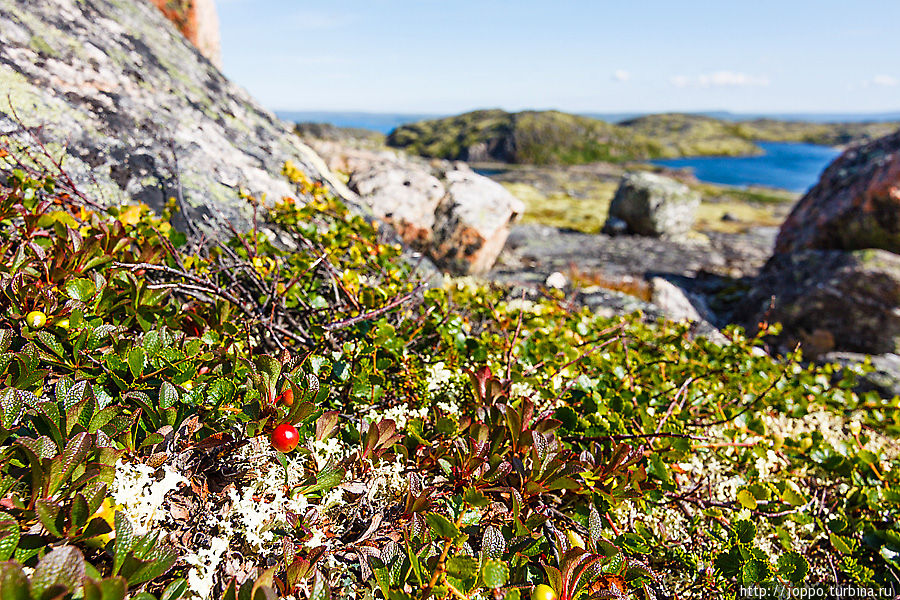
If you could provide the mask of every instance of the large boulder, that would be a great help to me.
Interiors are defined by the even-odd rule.
[[[605,230],[610,233],[622,228],[621,223],[627,225],[628,232],[653,237],[673,238],[682,236],[690,231],[696,219],[696,211],[700,204],[700,196],[682,183],[666,177],[650,173],[642,172],[624,175],[609,208],[609,216]]]
[[[490,270],[503,247],[509,234],[508,224],[524,212],[524,204],[514,197],[500,184],[478,174],[466,167],[458,164],[458,168],[445,172],[447,193],[438,206],[431,255],[437,264],[457,273],[485,274]]]
[[[883,250],[861,250],[849,252],[837,250],[806,250],[788,254],[776,255],[768,262],[738,310],[749,327],[763,321],[782,323],[784,327],[780,339],[782,350],[802,342],[806,355],[813,357],[834,351],[880,354],[900,352],[900,256]]]
[[[775,252],[784,254],[806,249],[833,249],[850,250],[874,248],[900,253],[900,131],[864,145],[848,149],[825,170],[818,183],[798,203],[783,225],[776,242]]]
[[[390,223],[407,243],[426,254],[441,268],[455,274],[483,275],[493,266],[509,234],[509,226],[524,210],[524,205],[501,185],[476,173],[464,164],[437,160],[429,161],[381,148],[368,140],[335,140],[309,139],[309,143],[322,155],[330,168],[349,174],[348,185],[370,209],[373,214]]]
[[[405,241],[418,249],[427,251],[432,242],[435,222],[435,212],[445,193],[445,189],[440,180],[428,171],[409,164],[392,161],[382,161],[371,164],[369,168],[352,171],[349,181],[349,186],[360,195],[363,201],[369,205],[376,217],[390,222]]]
[[[210,233],[249,226],[252,208],[238,197],[239,188],[273,200],[294,192],[280,172],[285,161],[291,161],[313,180],[324,180],[350,201],[356,197],[330,175],[322,160],[283,124],[217,70],[147,0],[0,0],[0,137],[9,136],[33,145],[32,133],[57,157],[67,148],[66,170],[85,192],[110,204],[141,201],[157,209],[181,190],[191,220]]]

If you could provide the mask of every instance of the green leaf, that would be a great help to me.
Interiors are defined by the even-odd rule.
[[[736,543],[744,545],[751,544],[756,536],[756,526],[752,521],[746,520],[736,521],[733,525],[736,541]]]
[[[79,550],[71,546],[62,546],[54,549],[40,560],[32,576],[32,597],[37,600],[41,600],[47,596],[54,597],[54,590],[62,589],[72,591],[81,586],[85,573],[85,566],[83,557]]]
[[[18,390],[11,388],[6,388],[0,395],[0,427],[7,429],[13,429],[16,424],[24,414],[26,409],[24,401]]]
[[[462,580],[472,578],[477,576],[479,565],[478,561],[474,557],[462,555],[450,557],[447,561],[446,566],[448,574]]]
[[[138,347],[139,348],[134,348],[129,351],[127,359],[128,365],[133,378],[137,379],[141,377],[145,365],[146,357],[144,350]]]
[[[113,550],[114,565],[113,574],[118,574],[129,552],[133,549],[135,540],[133,532],[133,528],[127,516],[122,511],[116,511],[114,516],[115,536]]]
[[[19,565],[13,562],[2,562],[0,565],[0,597],[4,600],[30,600],[30,583],[27,576]]]
[[[189,587],[185,579],[178,579],[169,584],[159,597],[159,600],[176,600],[182,597]]]
[[[178,559],[178,554],[173,548],[157,544],[158,532],[151,534],[147,534],[135,545],[134,556],[140,560],[146,561],[146,564],[135,571],[126,578],[130,586],[138,585],[156,578],[167,572]]]
[[[736,546],[729,549],[729,551],[719,554],[714,561],[716,566],[725,578],[736,576],[740,571],[742,566],[742,558],[739,547]]]
[[[463,498],[464,501],[471,506],[476,507],[487,507],[490,501],[484,493],[474,488],[470,488],[465,491]]]
[[[845,538],[834,533],[829,533],[829,538],[831,543],[835,550],[842,554],[848,554],[852,553],[852,542],[847,538]]]
[[[178,400],[179,396],[177,388],[168,381],[164,381],[160,388],[158,402],[159,407],[164,410],[173,407]]]
[[[491,558],[499,559],[506,549],[506,540],[501,531],[493,525],[490,525],[485,528],[482,538],[482,544],[481,549],[485,556]]]
[[[4,513],[0,513],[0,562],[9,560],[13,555],[20,538],[20,531],[17,521],[12,517]]]
[[[801,555],[794,551],[782,553],[778,558],[777,567],[779,576],[793,583],[801,583],[806,577],[809,571],[809,565],[806,559]]]
[[[96,292],[96,288],[94,283],[92,280],[84,278],[70,280],[65,285],[66,294],[71,298],[82,302],[86,302],[93,298]]]
[[[498,589],[507,583],[509,576],[509,569],[506,564],[498,560],[492,559],[487,559],[482,566],[482,579],[486,587],[493,589]]]
[[[459,537],[460,533],[456,525],[440,514],[434,513],[429,513],[425,515],[426,521],[431,530],[439,537],[452,540]]]
[[[71,522],[71,527],[76,530],[82,528],[87,522],[88,517],[91,515],[87,501],[82,493],[77,493],[74,498],[70,507],[69,511]]]
[[[65,537],[62,530],[61,507],[58,503],[48,498],[38,499],[35,505],[35,510],[44,528],[53,535],[59,538]]]
[[[757,500],[753,494],[749,490],[745,489],[741,489],[737,494],[737,499],[740,504],[744,508],[751,510],[755,510],[757,508],[758,504]]]
[[[754,558],[744,564],[741,568],[741,579],[744,584],[758,583],[768,578],[770,568],[768,563],[758,559]]]
[[[785,488],[782,494],[782,500],[786,503],[793,506],[803,506],[809,501],[803,494],[802,490],[800,488],[795,482],[789,480],[785,482]]]
[[[128,590],[127,582],[121,577],[111,577],[98,581],[93,581],[88,578],[85,582],[85,600],[124,600]]]

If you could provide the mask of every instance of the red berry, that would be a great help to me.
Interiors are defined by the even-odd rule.
[[[273,447],[278,451],[286,453],[292,451],[299,444],[299,434],[296,428],[289,424],[285,423],[276,427],[272,433],[270,440]]]
[[[292,388],[289,387],[282,392],[276,399],[276,403],[282,403],[288,406],[293,406],[293,393]]]

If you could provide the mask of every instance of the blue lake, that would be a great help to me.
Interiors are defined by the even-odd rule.
[[[654,160],[653,164],[677,168],[690,168],[698,179],[705,182],[737,186],[758,185],[781,188],[797,192],[804,192],[815,184],[824,168],[839,155],[840,151],[830,147],[801,143],[759,142],[758,144],[766,153],[762,155],[746,157],[702,157]]]

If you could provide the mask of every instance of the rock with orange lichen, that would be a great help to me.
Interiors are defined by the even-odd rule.
[[[329,168],[349,174],[348,185],[371,210],[375,216],[391,224],[406,243],[429,256],[443,270],[456,274],[485,275],[494,264],[509,234],[509,227],[524,211],[524,205],[501,185],[473,171],[465,164],[439,160],[429,161],[372,145],[365,141],[336,141],[306,137],[307,142],[324,158]]]
[[[777,239],[775,250],[776,254],[786,254],[808,249],[835,249],[840,250],[881,249],[900,254],[900,131],[866,144],[850,148],[827,168],[818,183],[798,203],[783,225]]]
[[[214,0],[151,0],[197,49],[216,66],[221,67],[221,50],[218,18]]]

